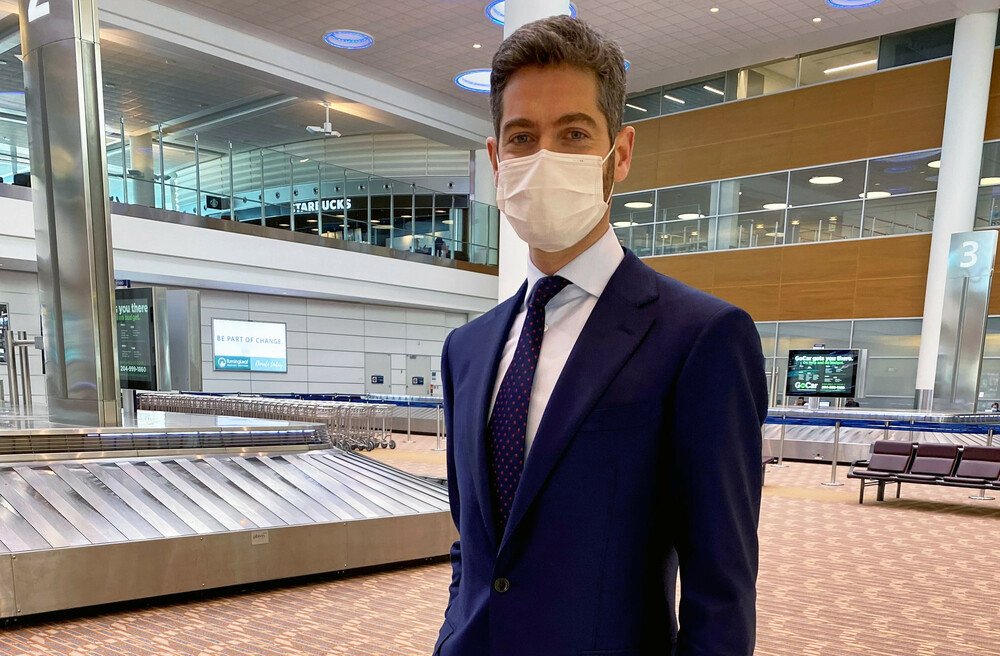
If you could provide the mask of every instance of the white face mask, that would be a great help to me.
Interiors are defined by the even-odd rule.
[[[610,196],[606,199],[603,192],[604,164],[614,152],[613,148],[603,159],[598,156],[558,153],[542,150],[530,156],[508,159],[498,163],[497,205],[520,238],[532,247],[548,252],[557,252],[575,245],[594,229],[607,212]]]

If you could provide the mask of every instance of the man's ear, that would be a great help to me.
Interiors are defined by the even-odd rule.
[[[489,137],[486,142],[488,154],[490,158],[490,162],[493,169],[495,183],[498,183],[498,169],[499,157],[497,140],[493,137]]]
[[[617,136],[615,143],[616,166],[615,173],[615,181],[620,182],[626,179],[629,174],[634,146],[635,132],[634,127],[630,126],[624,126]]]

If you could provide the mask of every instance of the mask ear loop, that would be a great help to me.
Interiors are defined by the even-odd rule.
[[[610,192],[608,196],[604,201],[606,204],[610,205],[611,200],[613,196],[614,188],[616,183],[613,175],[612,179],[612,183]],[[603,169],[603,165],[607,160],[607,159],[613,155],[616,149],[616,143],[613,143],[612,148],[602,161],[602,171]],[[617,159],[615,159],[615,165],[617,165]]]

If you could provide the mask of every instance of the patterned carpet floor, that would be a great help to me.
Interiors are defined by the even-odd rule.
[[[788,468],[768,470],[761,519],[761,571],[758,592],[758,656],[1000,656],[1000,501],[969,501],[970,491],[909,485],[903,488],[903,499],[857,505],[857,481],[836,489],[820,485],[830,476],[829,466],[792,462]],[[373,656],[429,654],[446,604],[450,567],[445,562],[430,565],[256,589],[237,594],[154,603],[44,622],[21,622],[0,630],[0,653],[4,656],[235,655],[271,656],[330,655]],[[444,453],[432,451],[434,438],[416,437],[412,443],[401,442],[395,451],[376,450],[371,456],[428,477],[443,475]]]

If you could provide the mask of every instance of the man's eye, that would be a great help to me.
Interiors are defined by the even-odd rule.
[[[519,144],[523,144],[528,143],[529,139],[528,135],[524,134],[519,134],[511,137],[511,143]]]
[[[588,136],[583,132],[578,130],[574,130],[569,133],[569,137],[574,140],[584,139]]]

